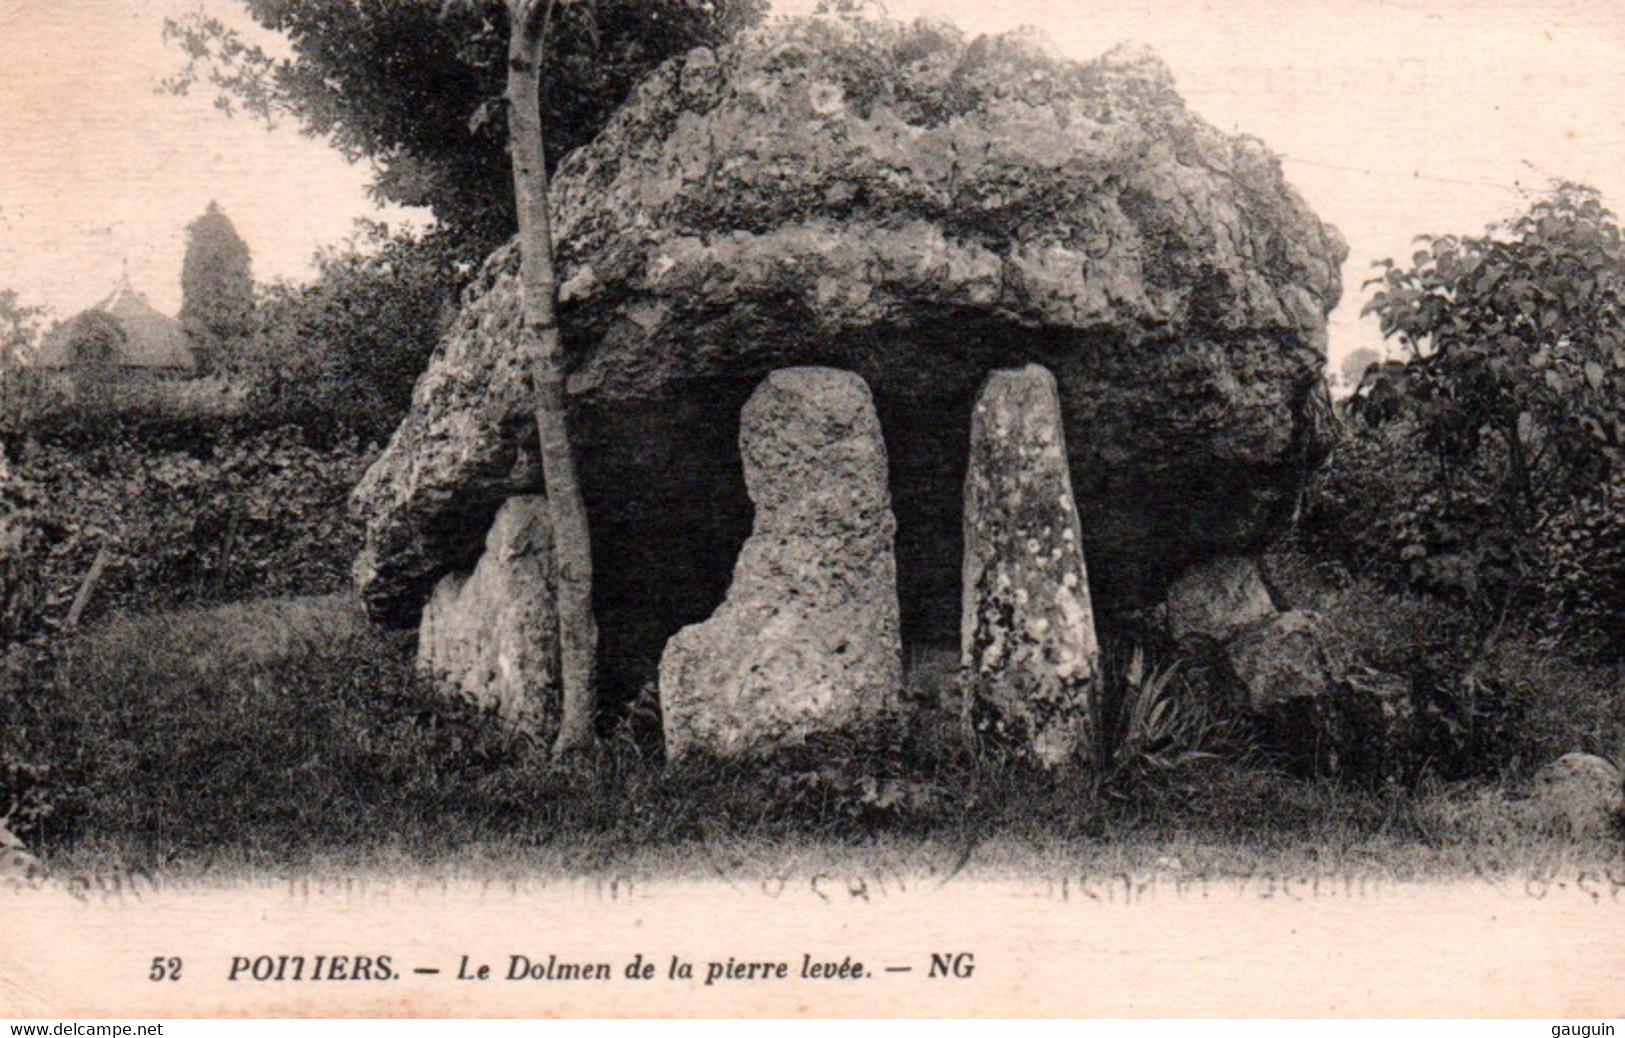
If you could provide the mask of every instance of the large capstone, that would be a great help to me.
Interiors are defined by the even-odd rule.
[[[1284,526],[1301,482],[1330,444],[1323,386],[1325,315],[1337,303],[1344,245],[1284,181],[1278,160],[1256,139],[1219,132],[1188,110],[1154,55],[1118,50],[1087,64],[1055,57],[1023,34],[968,40],[944,25],[821,19],[777,22],[665,63],[638,88],[594,143],[563,160],[552,190],[573,433],[592,527],[603,668],[613,694],[635,692],[671,634],[716,609],[752,517],[736,451],[739,407],[767,372],[794,364],[831,365],[858,373],[871,385],[890,454],[903,628],[912,641],[955,642],[960,618],[961,504],[974,394],[990,371],[1037,361],[1055,373],[1097,608],[1104,614],[1150,604],[1185,567],[1210,557],[1254,550]],[[417,387],[411,412],[355,495],[367,536],[357,580],[374,617],[410,625],[442,574],[470,566],[498,504],[537,482],[529,387],[519,347],[515,248],[491,257]]]
[[[417,670],[447,693],[466,697],[546,743],[557,730],[560,715],[559,636],[550,513],[545,497],[526,496],[510,499],[497,514],[485,542],[485,551],[471,573],[453,573],[441,578],[423,612],[418,641]]]
[[[887,487],[885,447],[868,388],[852,373],[822,368],[796,368],[773,373],[751,397],[741,416],[740,442],[745,481],[756,510],[753,529],[740,554],[725,600],[709,620],[682,630],[667,644],[659,667],[659,690],[668,757],[699,749],[721,756],[763,752],[832,732],[860,737],[896,711],[902,679],[894,543],[895,526]]]
[[[1067,761],[1087,744],[1091,694],[1099,672],[1099,655],[1077,510],[1069,477],[1066,448],[1054,378],[1044,368],[1031,364],[1022,369],[992,373],[974,408],[964,506],[965,542],[962,635],[962,662],[972,730],[982,739],[1053,766]]]

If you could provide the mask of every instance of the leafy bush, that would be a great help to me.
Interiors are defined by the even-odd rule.
[[[1411,358],[1371,369],[1350,405],[1350,413],[1370,428],[1355,427],[1306,511],[1306,531],[1317,546],[1362,572],[1461,601],[1494,616],[1546,607],[1557,625],[1574,621],[1597,650],[1618,646],[1622,497],[1608,488],[1625,475],[1625,237],[1593,189],[1565,183],[1520,215],[1482,237],[1424,236],[1409,268],[1385,261],[1366,311],[1378,314],[1385,335],[1397,338]]]
[[[1625,471],[1616,471],[1609,481],[1594,491],[1547,513],[1537,530],[1538,584],[1546,602],[1571,622],[1570,641],[1578,648],[1611,661],[1625,656]]]
[[[1321,614],[1329,651],[1335,658],[1359,660],[1380,671],[1404,678],[1410,685],[1420,724],[1421,750],[1428,773],[1444,779],[1494,778],[1509,774],[1524,775],[1569,749],[1614,754],[1625,735],[1625,699],[1618,696],[1618,676],[1613,667],[1563,658],[1542,630],[1539,616],[1505,615],[1499,625],[1486,628],[1483,618],[1459,603],[1358,576],[1301,552],[1278,552],[1267,558],[1270,581],[1287,604]]]
[[[1486,612],[1529,602],[1530,545],[1498,505],[1493,475],[1483,464],[1448,465],[1424,447],[1412,422],[1397,420],[1374,426],[1355,423],[1348,425],[1327,466],[1316,476],[1299,518],[1299,534],[1312,553],[1338,562],[1352,572],[1394,586],[1427,592],[1464,606]]]
[[[1548,499],[1531,529],[1514,522],[1498,501],[1493,465],[1471,464],[1447,469],[1425,451],[1405,420],[1374,426],[1351,424],[1329,462],[1306,494],[1297,532],[1302,545],[1313,555],[1389,587],[1426,593],[1470,611],[1482,633],[1508,615],[1536,621],[1543,633],[1558,637],[1571,651],[1607,660],[1625,655],[1625,470],[1585,493]]]

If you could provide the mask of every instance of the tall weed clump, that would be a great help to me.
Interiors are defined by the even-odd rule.
[[[1107,653],[1092,704],[1090,762],[1097,790],[1109,796],[1141,802],[1188,797],[1221,762],[1251,760],[1254,751],[1241,720],[1229,714],[1216,691],[1183,660],[1154,663],[1140,645]]]

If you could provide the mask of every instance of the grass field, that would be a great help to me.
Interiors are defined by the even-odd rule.
[[[3,675],[12,742],[6,749],[13,824],[58,872],[132,871],[205,882],[271,869],[424,871],[455,875],[520,876],[612,871],[703,877],[861,867],[926,875],[1127,871],[1197,878],[1260,874],[1407,879],[1533,874],[1597,867],[1625,872],[1619,833],[1572,835],[1562,819],[1519,797],[1516,776],[1462,783],[1426,777],[1416,790],[1363,790],[1285,775],[1254,754],[1221,755],[1169,781],[1133,781],[1103,788],[1075,770],[1051,773],[976,758],[927,722],[900,727],[881,745],[812,744],[768,762],[662,761],[656,719],[640,707],[606,733],[593,757],[558,767],[492,717],[438,696],[412,679],[409,640],[375,631],[347,596],[275,600],[114,620],[38,661],[13,653]],[[1607,721],[1582,716],[1580,728]]]

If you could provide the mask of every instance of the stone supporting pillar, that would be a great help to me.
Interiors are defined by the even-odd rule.
[[[984,386],[973,413],[969,464],[965,486],[962,661],[967,725],[978,740],[1055,767],[1089,747],[1090,699],[1101,670],[1078,515],[1071,487],[1056,384],[1049,370],[1030,364],[1022,369],[994,371]]]
[[[746,486],[755,509],[753,529],[738,558],[725,600],[707,621],[681,629],[667,644],[660,663],[659,686],[668,756],[675,758],[696,749],[724,756],[763,752],[829,731],[859,732],[896,709],[902,676],[894,545],[895,525],[887,482],[887,456],[868,386],[857,375],[828,368],[806,367],[774,371],[753,394],[741,414],[740,442]]]
[[[467,696],[482,706],[492,707],[506,720],[549,743],[559,723],[558,628],[555,600],[555,575],[548,504],[543,496],[512,497],[501,507],[486,538],[485,551],[471,574],[450,574],[439,580],[420,622],[417,670],[448,693]]]

